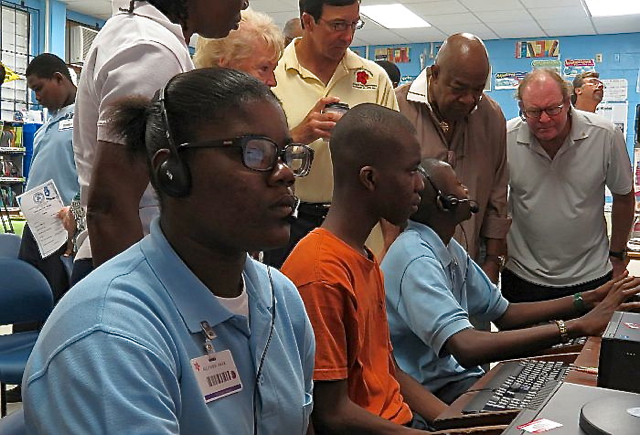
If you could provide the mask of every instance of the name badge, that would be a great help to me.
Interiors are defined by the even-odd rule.
[[[59,131],[61,131],[68,130],[73,128],[73,119],[64,119],[66,120],[61,120],[59,123]]]
[[[191,359],[191,365],[206,404],[207,403],[240,392],[243,388],[239,374],[231,353],[228,349],[224,351],[218,352]]]

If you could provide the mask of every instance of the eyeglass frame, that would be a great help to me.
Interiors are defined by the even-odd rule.
[[[336,21],[329,21],[319,18],[318,21],[321,21],[327,24],[334,33],[343,32],[349,29],[354,32],[363,28],[366,22],[360,17],[356,22],[352,22],[350,23],[342,20]],[[344,25],[344,29],[337,29],[336,26],[341,26]]]
[[[242,150],[241,159],[243,166],[250,170],[257,172],[269,172],[274,170],[279,160],[283,162],[293,173],[296,178],[301,178],[307,176],[310,171],[314,157],[314,150],[306,144],[290,142],[280,150],[277,143],[268,136],[249,134],[226,139],[216,139],[183,143],[177,146],[178,151],[187,149],[206,148],[239,148]],[[274,161],[268,168],[261,169],[252,167],[247,164],[245,160],[246,144],[251,140],[263,140],[272,144],[276,149]],[[285,160],[286,150],[296,146],[302,147],[309,154],[308,163],[302,173],[296,174],[295,170],[288,165]]]
[[[544,111],[547,115],[547,116],[551,118],[557,116],[561,113],[563,108],[565,107],[566,101],[563,101],[560,105],[548,107],[540,109],[527,109],[527,110],[520,108],[520,114],[521,118],[525,121],[528,119],[539,119]],[[532,110],[539,111],[538,116],[533,116],[526,113]],[[554,111],[557,110],[557,113],[549,113],[549,109]]]

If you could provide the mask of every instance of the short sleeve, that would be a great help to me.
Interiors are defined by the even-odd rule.
[[[316,281],[301,286],[299,290],[305,305],[316,339],[316,345],[314,379],[323,381],[348,379],[348,368],[353,363],[349,355],[357,354],[357,340],[358,334],[356,324],[355,304],[353,299],[346,289]]]
[[[156,352],[123,336],[100,331],[94,331],[51,355],[41,371],[32,373],[24,383],[25,402],[24,406],[28,432],[42,434],[80,433],[93,434],[133,433],[142,434],[179,434],[178,416],[180,412],[180,390],[177,376]],[[77,385],[80,394],[65,394],[65,387],[70,384]]]
[[[469,313],[480,320],[487,321],[492,321],[501,317],[507,310],[509,303],[502,295],[500,290],[490,280],[479,265],[473,261],[469,261],[469,270],[467,274],[467,296]]]
[[[164,86],[170,78],[183,71],[180,62],[169,48],[159,43],[146,41],[124,48],[104,65],[96,74],[96,90],[100,102],[99,111],[97,140],[102,141],[121,143],[123,140],[109,131],[108,116],[109,110],[113,103],[125,97],[138,96],[152,98],[156,91]]]
[[[450,284],[446,271],[436,259],[423,256],[414,260],[407,266],[400,283],[401,296],[399,302],[398,311],[412,331],[439,356],[448,338],[461,331],[472,327],[467,314],[457,301],[449,288]]]
[[[617,128],[615,128],[612,137],[612,147],[610,157],[610,161],[607,169],[606,178],[606,184],[613,194],[624,195],[629,193],[633,186],[633,180],[631,164],[627,150],[625,140],[622,132]]]

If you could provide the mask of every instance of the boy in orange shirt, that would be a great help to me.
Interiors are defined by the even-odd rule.
[[[371,434],[420,433],[407,427],[426,428],[425,420],[433,420],[446,406],[414,380],[398,369],[393,358],[386,315],[383,278],[376,258],[365,245],[365,240],[377,222],[383,218],[396,225],[403,225],[417,209],[424,184],[418,169],[420,162],[420,149],[414,127],[399,113],[375,104],[361,104],[350,110],[335,126],[330,144],[334,173],[333,203],[324,223],[299,242],[281,269],[298,286],[316,335],[317,346],[314,376],[314,396],[315,406],[312,419],[315,428],[319,433],[346,434],[364,433]]]

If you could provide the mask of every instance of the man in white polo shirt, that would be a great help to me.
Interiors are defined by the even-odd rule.
[[[508,235],[509,259],[502,275],[502,292],[512,303],[551,299],[573,294],[580,300],[580,292],[595,288],[626,270],[625,247],[633,219],[635,201],[631,165],[622,133],[608,120],[593,114],[572,109],[569,88],[560,76],[553,70],[536,70],[526,76],[519,86],[517,95],[522,117],[510,120],[507,125],[507,155],[510,177],[509,207],[512,215],[512,225]],[[607,229],[604,217],[605,184],[613,194],[611,241],[607,236]]]
[[[359,12],[359,0],[305,0],[300,2],[300,8],[303,36],[288,45],[275,71],[277,84],[273,90],[282,102],[294,142],[309,144],[315,151],[313,166],[308,177],[296,185],[296,194],[301,201],[297,222],[292,225],[289,246],[280,251],[265,253],[265,260],[271,265],[279,267],[295,244],[310,231],[322,223],[332,199],[333,175],[328,143],[332,129],[339,116],[333,113],[321,113],[326,104],[339,101],[346,103],[351,107],[363,103],[376,103],[398,111],[398,106],[391,82],[383,69],[372,61],[364,59],[348,49],[353,39],[355,31],[364,25]]]

